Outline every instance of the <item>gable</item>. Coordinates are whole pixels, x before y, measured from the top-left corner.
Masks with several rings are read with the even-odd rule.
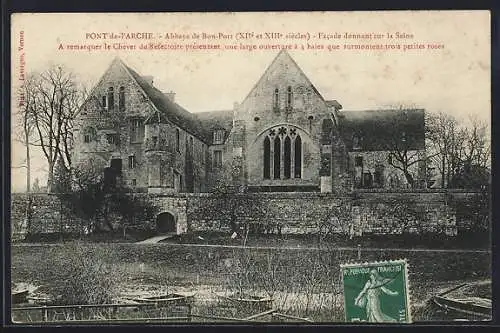
[[[273,109],[273,96],[277,88],[281,105],[285,107],[288,90],[288,87],[291,87],[295,102],[294,109],[304,109],[320,103],[322,107],[326,107],[325,100],[302,70],[289,54],[286,50],[281,50],[271,63],[243,101],[241,104],[242,109],[256,105],[267,110]]]
[[[120,59],[115,58],[96,84],[92,89],[87,99],[82,105],[83,111],[84,113],[99,112],[101,117],[122,115],[122,112],[116,112],[116,114],[100,112],[105,110],[106,103],[103,99],[107,96],[109,87],[113,87],[114,111],[125,111],[127,112],[132,111],[129,107],[124,110],[119,110],[118,100],[119,98],[119,90],[122,86],[125,89],[127,105],[132,105],[134,110],[138,110],[143,101],[143,94],[140,88],[124,67]]]
[[[126,95],[128,108],[126,109],[127,114],[135,116],[144,116],[147,121],[155,118],[164,123],[169,122],[205,142],[210,139],[210,135],[198,118],[182,107],[165,96],[165,94],[148,82],[140,75],[135,71],[122,62],[119,58],[115,58],[111,64],[93,89],[88,99],[84,102],[83,107],[90,109],[90,105],[99,110],[105,110],[100,100],[105,95],[109,86],[114,86],[114,90],[121,86],[126,86],[128,90]],[[117,91],[115,91],[116,99],[118,96]]]

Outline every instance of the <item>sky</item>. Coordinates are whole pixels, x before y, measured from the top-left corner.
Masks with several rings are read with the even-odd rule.
[[[399,105],[409,105],[424,108],[429,111],[450,113],[462,120],[472,115],[490,123],[491,113],[490,75],[491,70],[490,49],[490,19],[488,11],[393,11],[388,12],[220,13],[107,13],[14,14],[12,21],[12,91],[21,84],[22,73],[43,71],[51,64],[62,65],[75,74],[78,80],[90,86],[96,83],[116,56],[142,75],[153,75],[155,87],[163,91],[175,91],[177,103],[192,112],[232,109],[234,102],[241,103],[276,55],[277,49],[259,49],[259,46],[297,44],[299,48],[288,51],[325,99],[337,99],[345,110],[367,110]],[[26,184],[24,168],[15,168],[24,162],[24,149],[22,145],[12,141],[12,191],[24,191]],[[143,50],[138,47],[143,42],[166,43],[179,45],[220,44],[221,50]],[[40,151],[33,151],[32,180],[39,178],[41,186],[46,183],[46,164]],[[96,39],[97,34],[112,33],[119,34],[146,33],[153,38],[149,40],[127,39]],[[400,49],[373,50],[343,49],[347,45],[399,45]],[[101,46],[101,50],[69,50],[66,45]],[[193,34],[219,35],[224,34],[224,39],[192,39]],[[170,32],[190,39],[165,39]],[[280,38],[266,39],[265,33],[281,33]],[[428,49],[427,44],[442,45],[440,49]],[[369,38],[346,38],[345,33]],[[18,96],[12,95],[12,105],[16,107]],[[111,46],[111,50],[102,50],[104,42]],[[224,49],[228,45],[236,45],[239,49]],[[258,49],[241,49],[254,44]],[[316,45],[322,45],[323,49],[311,48]],[[135,50],[123,49],[135,45]],[[330,49],[336,44],[340,49]],[[113,49],[119,44],[122,49]]]

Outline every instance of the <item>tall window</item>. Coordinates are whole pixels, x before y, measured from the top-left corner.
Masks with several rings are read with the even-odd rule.
[[[284,143],[284,178],[289,179],[291,174],[291,140],[289,136],[286,136]]]
[[[223,160],[222,159],[222,151],[218,150],[215,150],[214,153],[214,158],[213,163],[214,167],[222,167]]]
[[[264,179],[270,179],[270,141],[269,137],[265,136],[267,137],[264,140],[264,150],[263,154],[264,160],[264,169],[263,171]]]
[[[128,165],[129,169],[134,169],[136,166],[136,157],[133,155],[132,155],[128,157]]]
[[[294,174],[295,178],[301,178],[302,158],[302,144],[300,135],[296,135],[298,136],[295,138],[294,151],[294,172],[295,170]]]
[[[288,108],[292,107],[293,97],[292,87],[290,86],[288,86],[287,91],[287,106]]]
[[[180,152],[180,133],[179,129],[176,129],[176,151],[179,152]]]
[[[121,111],[125,110],[125,89],[123,86],[119,88],[119,110]]]
[[[279,91],[277,87],[274,91],[273,100],[273,107],[274,109],[278,109],[279,107]]]
[[[103,96],[102,97],[102,104],[103,108],[107,108],[107,96],[105,95]]]
[[[302,140],[296,128],[288,128],[284,126],[280,126],[282,127],[270,129],[263,141],[263,179],[280,179],[301,178],[302,158]]]
[[[109,87],[108,90],[108,110],[113,110],[114,108],[114,89],[113,87]]]
[[[132,119],[130,125],[130,139],[132,143],[139,143],[143,141],[144,137],[144,125],[142,120],[140,119]]]
[[[281,140],[279,136],[275,138],[274,143],[274,178],[277,179],[281,178],[280,171],[281,173]]]

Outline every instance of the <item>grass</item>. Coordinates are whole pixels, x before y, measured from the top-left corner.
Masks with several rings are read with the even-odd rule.
[[[119,243],[96,243],[87,245],[106,253],[105,260],[120,273],[121,288],[150,289],[149,293],[164,286],[171,290],[191,288],[191,291],[206,285],[218,291],[235,292],[240,289],[256,294],[274,293],[277,300],[275,306],[281,306],[284,312],[300,316],[309,316],[315,320],[333,321],[342,320],[341,301],[334,297],[341,297],[339,264],[358,260],[357,250],[333,250],[327,251],[272,249],[253,249],[210,247],[191,247],[165,243],[148,245]],[[397,250],[362,250],[360,261],[375,261],[406,258],[409,264],[411,300],[415,306],[416,320],[418,320],[418,309],[424,306],[430,297],[445,289],[461,282],[490,278],[490,253],[484,252],[473,253],[457,252],[437,253],[431,250],[420,252]],[[59,266],[53,262],[63,262],[66,254],[66,247],[63,243],[50,246],[41,244],[30,246],[12,246],[12,282],[28,282],[41,286],[40,290],[49,293],[65,281],[59,281],[51,268]],[[207,312],[211,303],[205,300],[197,307]]]
[[[342,235],[337,235],[321,239],[323,247],[331,248],[346,247],[356,247],[359,245],[364,248],[407,248],[430,249],[488,249],[491,247],[488,235],[483,233],[473,234],[468,234],[454,237],[450,237],[441,235],[370,235],[366,234],[361,237],[354,237],[351,239]],[[319,239],[317,235],[309,234],[298,235],[291,234],[285,235],[261,234],[253,235],[249,234],[245,244],[249,246],[286,247],[317,247]],[[243,237],[232,239],[229,233],[217,232],[192,232],[164,240],[163,242],[173,244],[196,244],[231,245],[242,245],[244,241]]]

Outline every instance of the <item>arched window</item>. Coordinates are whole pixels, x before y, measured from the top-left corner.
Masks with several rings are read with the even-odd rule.
[[[125,109],[125,89],[123,86],[119,88],[119,109],[120,111],[124,111]]]
[[[291,175],[291,140],[289,136],[286,136],[284,143],[284,178],[289,179]]]
[[[274,109],[278,109],[279,107],[279,91],[277,87],[274,92],[273,99],[273,105]]]
[[[294,169],[295,167],[294,174],[295,178],[301,178],[302,157],[302,147],[301,138],[299,134],[295,139],[295,147],[294,151],[295,155],[294,162]]]
[[[292,87],[290,86],[288,86],[287,91],[287,106],[288,108],[292,107],[293,95],[292,91]]]
[[[275,138],[274,143],[274,177],[275,179],[279,179],[281,177],[280,173],[281,167],[281,141],[279,137],[279,136]]]
[[[114,89],[113,87],[109,87],[108,90],[108,110],[113,110],[114,108]]]
[[[264,174],[264,179],[270,179],[270,141],[269,137],[265,136],[267,137],[264,140],[264,145],[263,150],[264,148],[264,157],[263,155],[264,161],[264,169],[263,176]]]
[[[280,179],[301,178],[302,156],[302,140],[296,128],[289,128],[281,125],[279,128],[271,128],[263,141],[263,179]]]
[[[176,129],[176,151],[180,152],[180,133],[179,129]]]

